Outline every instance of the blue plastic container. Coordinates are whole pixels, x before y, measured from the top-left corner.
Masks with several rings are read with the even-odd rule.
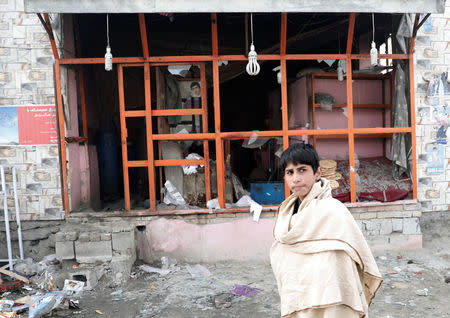
[[[117,139],[115,133],[112,131],[100,131],[98,135],[98,144],[97,148],[98,154],[99,174],[100,178],[101,191],[103,199],[108,198],[120,197],[122,179],[120,177],[119,147],[117,143]]]
[[[273,182],[259,182],[257,183],[250,183],[250,190],[251,198],[255,201],[260,204],[280,204],[284,199],[284,187],[283,183]]]

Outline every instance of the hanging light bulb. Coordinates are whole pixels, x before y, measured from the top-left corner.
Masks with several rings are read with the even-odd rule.
[[[344,71],[342,63],[343,65],[343,60],[339,60],[338,63],[337,71],[338,79],[339,81],[343,81],[344,79]]]
[[[111,53],[111,49],[109,39],[109,16],[107,13],[107,44],[105,58],[105,70],[107,71],[111,71],[113,68],[112,59],[113,57]]]
[[[375,34],[374,21],[374,14],[372,14],[372,18],[373,34],[373,40],[371,44],[370,55],[370,59],[372,67],[373,66],[377,66],[378,64],[378,52],[376,46],[374,34]]]
[[[249,61],[246,67],[246,70],[249,75],[254,76],[258,74],[260,70],[260,66],[257,61],[257,54],[255,50],[255,48],[253,44],[253,16],[251,13],[251,39],[252,41],[250,46],[250,50],[248,56]]]

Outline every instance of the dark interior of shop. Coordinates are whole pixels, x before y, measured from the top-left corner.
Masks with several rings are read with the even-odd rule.
[[[280,65],[279,61],[260,61],[261,70],[258,76],[249,76],[245,71],[246,61],[226,61],[219,68],[220,87],[221,131],[227,132],[242,131],[281,130],[281,109],[275,105],[281,105],[280,85],[277,81],[277,72],[273,69]],[[103,210],[109,209],[123,198],[123,180],[120,138],[121,133],[119,110],[118,76],[116,67],[110,72],[106,72],[102,64],[84,65],[89,139],[97,145],[100,179],[100,188]],[[212,55],[211,14],[146,14],[149,54],[154,56]],[[288,14],[287,27],[287,54],[328,54],[345,53],[347,38],[348,14]],[[282,173],[277,170],[278,159],[274,154],[281,145],[275,137],[256,147],[243,147],[244,140],[230,140],[230,157],[225,160],[231,167],[231,171],[238,177],[246,190],[250,190],[250,184],[256,182],[282,182]],[[106,41],[106,14],[81,14],[73,16],[76,47],[76,57],[101,57],[105,55]],[[110,14],[109,38],[113,57],[140,57],[142,53],[138,16],[134,14]],[[251,39],[250,14],[218,14],[218,39],[220,55],[233,54],[247,55]],[[254,45],[258,54],[278,54],[280,41],[280,14],[253,14]],[[125,104],[128,110],[145,109],[144,76],[142,67],[128,68],[124,74]],[[145,118],[127,118],[128,141],[128,160],[145,160],[147,155]],[[148,176],[146,168],[129,168],[132,208],[145,208],[148,196]],[[372,20],[369,14],[356,15],[355,31],[352,52],[356,54],[360,53],[360,41],[372,41]],[[376,14],[376,43],[384,43],[397,27],[401,15]],[[311,68],[336,71],[337,62],[330,65],[316,60],[302,61],[289,61],[287,71],[288,85],[297,81],[299,69]],[[211,62],[206,62],[208,121],[209,132],[214,132],[214,109]],[[151,67],[151,81],[152,110],[157,103],[156,67]],[[201,142],[194,142],[184,149],[184,155],[194,152],[204,156]],[[155,168],[158,200],[161,187],[160,174],[165,174],[164,169]],[[184,76],[170,72],[165,66],[160,66],[158,72],[183,80]],[[209,150],[211,160],[215,160],[215,146],[211,140]],[[152,123],[154,133],[158,133],[158,122],[155,118]],[[197,74],[198,68],[196,64],[192,64],[189,72]],[[159,153],[158,143],[154,142],[155,160]],[[353,61],[352,68],[358,69],[358,61]],[[175,127],[167,120],[171,129]],[[203,207],[206,202],[199,202]]]

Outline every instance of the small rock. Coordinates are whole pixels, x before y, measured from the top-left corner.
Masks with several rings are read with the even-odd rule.
[[[412,264],[415,263],[411,260],[409,260],[408,259],[407,264]]]
[[[214,296],[214,304],[217,309],[220,309],[227,308],[231,307],[231,295],[227,293],[222,293],[224,294],[221,294]]]
[[[421,296],[428,296],[428,290],[427,288],[423,288],[425,289],[416,290],[416,295]]]
[[[445,283],[450,283],[450,277],[445,277]]]

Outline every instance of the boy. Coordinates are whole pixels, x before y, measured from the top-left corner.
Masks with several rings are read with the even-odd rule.
[[[270,251],[271,265],[276,278],[280,295],[282,317],[309,318],[339,318],[368,317],[368,307],[382,281],[378,268],[367,244],[358,226],[346,206],[331,196],[331,188],[327,179],[321,178],[318,154],[311,145],[302,143],[292,145],[284,151],[281,157],[281,166],[284,173],[284,178],[292,193],[280,206],[274,229],[275,240]]]

